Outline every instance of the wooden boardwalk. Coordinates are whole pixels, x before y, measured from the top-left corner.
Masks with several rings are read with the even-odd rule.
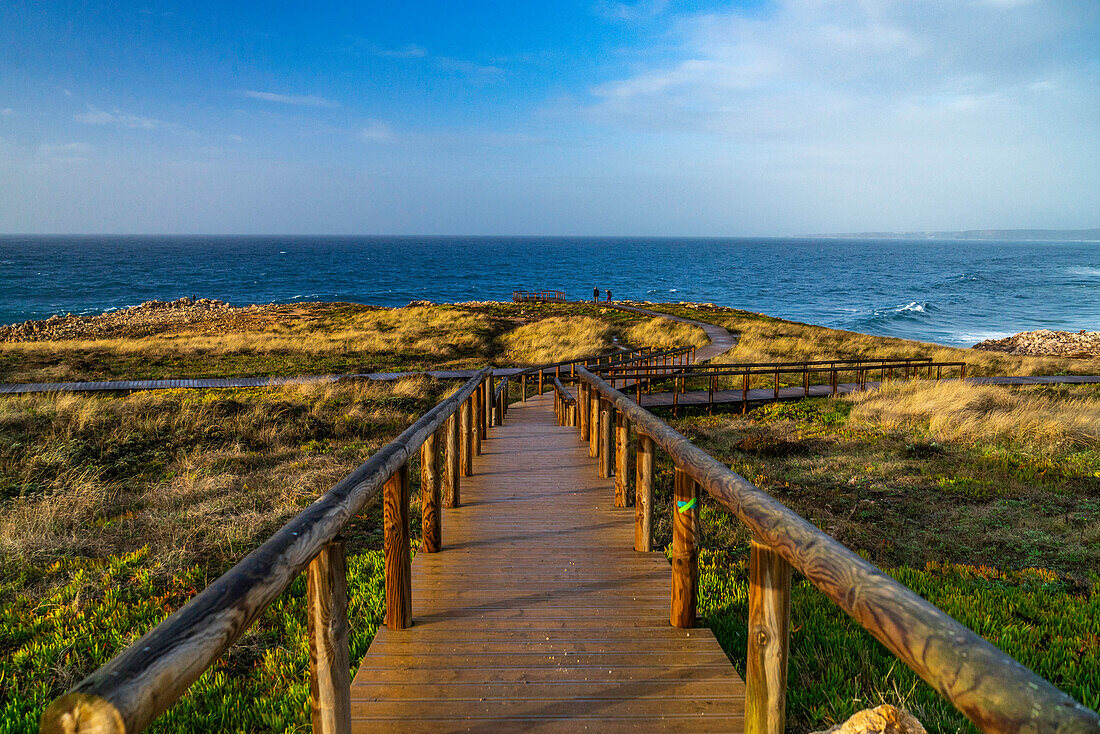
[[[669,624],[671,567],[661,553],[634,552],[634,508],[614,509],[614,479],[597,479],[595,465],[575,430],[556,426],[550,394],[512,405],[504,425],[491,429],[472,476],[461,482],[462,506],[443,512],[443,551],[435,554],[418,553],[413,562],[413,627],[397,632],[381,627],[352,682],[352,716],[354,732],[551,731],[571,732],[742,731],[745,686],[709,629],[675,629]]]
[[[701,406],[723,404],[741,405],[743,397],[742,389],[715,390],[712,401],[708,390],[681,392],[674,398],[671,392],[642,394],[641,405],[645,407]],[[998,376],[966,378],[966,382],[973,384],[1019,386],[1030,385],[1077,384],[1100,384],[1100,376],[1072,376]],[[775,401],[774,387],[749,389],[748,400],[749,404]],[[796,400],[807,397],[803,386],[791,387],[780,387],[778,400]],[[829,385],[810,385],[808,397],[823,397],[832,394]],[[838,395],[859,391],[859,383],[838,383]],[[870,390],[880,387],[882,382],[869,380],[864,383],[865,389]],[[958,378],[944,378],[944,383]]]

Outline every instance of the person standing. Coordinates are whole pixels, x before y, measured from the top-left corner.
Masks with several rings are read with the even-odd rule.
[[[612,293],[610,289],[608,289],[604,292],[606,292],[606,299],[608,303],[612,303]]]
[[[600,291],[598,287],[594,287],[593,293],[594,303],[598,303],[599,301]]]

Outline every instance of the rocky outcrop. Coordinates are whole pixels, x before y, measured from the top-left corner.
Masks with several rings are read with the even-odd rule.
[[[9,326],[0,326],[0,342],[16,342],[139,337],[177,328],[195,325],[224,327],[233,325],[263,308],[258,306],[236,307],[218,300],[201,298],[197,299],[184,298],[170,302],[154,300],[132,307],[95,315],[77,316],[69,314],[36,321],[29,321]]]
[[[1080,357],[1089,357],[1100,356],[1100,332],[1076,332],[1045,330],[1022,332],[1008,338],[984,341],[975,345],[974,349],[989,351],[997,351],[1017,355]]]
[[[866,709],[855,714],[843,723],[822,732],[817,732],[814,734],[927,734],[925,729],[917,719],[907,712],[888,704],[884,704],[872,709]]]

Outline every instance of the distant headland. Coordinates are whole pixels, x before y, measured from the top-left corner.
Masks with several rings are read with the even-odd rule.
[[[1100,227],[1089,229],[990,229],[955,231],[889,232],[870,232],[802,235],[813,238],[864,239],[912,239],[949,240],[953,239],[974,240],[1045,241],[1067,242],[1072,241],[1100,241]]]

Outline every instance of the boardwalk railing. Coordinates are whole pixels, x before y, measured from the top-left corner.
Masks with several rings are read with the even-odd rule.
[[[661,446],[675,464],[670,622],[675,627],[695,626],[698,579],[696,539],[699,516],[699,487],[746,524],[755,537],[751,542],[745,725],[749,734],[779,734],[784,731],[790,611],[791,569],[798,571],[985,732],[1100,732],[1100,717],[883,572],[737,474],[592,372],[579,368],[578,424],[582,438],[589,438],[590,454],[598,459],[599,476],[615,475],[615,505],[626,507],[631,427],[637,437],[635,549],[651,550],[654,446]]]
[[[551,363],[531,367],[512,375],[512,382],[520,387],[520,401],[526,401],[528,393],[528,378],[537,379],[537,395],[544,392],[544,380],[549,377],[559,378],[564,374],[575,377],[577,368],[582,367],[587,369],[602,370],[613,368],[627,368],[628,366],[647,367],[655,369],[688,364],[694,360],[695,348],[690,346],[661,350],[651,347],[643,347],[631,350],[623,349],[619,352]]]
[[[350,727],[350,695],[345,552],[339,533],[380,491],[384,495],[385,625],[398,630],[411,624],[411,555],[409,525],[409,471],[414,455],[420,451],[423,553],[441,549],[440,506],[460,505],[460,477],[472,475],[474,457],[481,453],[481,440],[488,428],[493,394],[491,371],[486,367],[424,415],[189,602],[50,705],[41,718],[41,732],[114,734],[140,732],[177,700],[195,680],[219,658],[303,570],[307,570],[307,603],[311,688],[311,714],[314,732],[347,732]]]
[[[956,371],[959,379],[966,379],[967,364],[962,362],[935,362],[925,359],[895,361],[883,360],[838,360],[831,363],[760,363],[749,365],[694,366],[682,368],[657,368],[638,366],[615,366],[593,370],[598,374],[606,376],[615,388],[619,380],[630,381],[635,386],[636,400],[640,402],[643,383],[648,387],[659,381],[672,380],[673,408],[679,407],[679,393],[690,391],[689,380],[699,385],[694,390],[708,392],[708,403],[715,403],[715,394],[721,390],[723,382],[739,377],[742,409],[746,410],[753,377],[771,378],[763,380],[773,389],[773,399],[780,399],[781,376],[799,375],[804,397],[809,396],[811,385],[829,385],[831,395],[838,394],[842,375],[849,374],[858,390],[864,390],[868,381],[877,371],[880,381],[923,377],[939,380]],[[812,382],[814,376],[821,376],[827,379],[826,383]]]
[[[513,291],[513,302],[566,302],[569,300],[564,292],[555,290],[533,291],[518,291]]]

